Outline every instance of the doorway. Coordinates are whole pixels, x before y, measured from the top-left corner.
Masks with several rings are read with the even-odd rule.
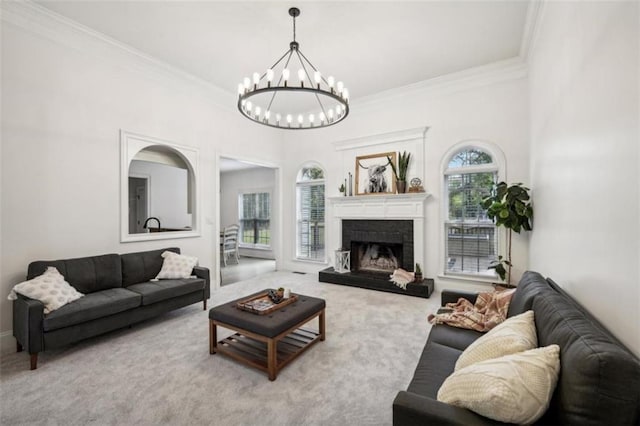
[[[231,157],[219,157],[219,228],[221,236],[226,226],[239,225],[239,259],[237,263],[233,257],[228,257],[225,265],[223,259],[224,254],[219,250],[218,268],[220,268],[220,281],[222,286],[245,280],[277,269],[276,260],[280,245],[280,210],[279,169],[273,166]]]
[[[149,188],[149,177],[128,177],[129,191],[129,234],[145,233],[145,229],[143,227],[148,214]]]

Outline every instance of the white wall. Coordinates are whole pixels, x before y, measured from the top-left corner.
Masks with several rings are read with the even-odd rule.
[[[199,257],[201,264],[212,268],[212,279],[217,276],[213,269],[218,260],[218,219],[214,202],[218,191],[216,160],[219,155],[239,156],[246,152],[275,164],[281,161],[279,133],[248,122],[236,112],[234,95],[226,96],[203,84],[180,76],[162,67],[32,10],[30,6],[4,2],[2,6],[2,146],[1,183],[2,223],[0,294],[0,335],[4,343],[11,341],[12,317],[11,303],[5,299],[11,287],[24,279],[28,264],[33,260],[78,257],[114,252],[121,253],[179,245],[185,253]],[[201,184],[199,189],[202,222],[201,237],[147,242],[120,243],[120,150],[119,129],[172,141],[199,149]],[[229,100],[229,107],[219,105]]]
[[[261,167],[220,173],[220,224],[221,228],[227,225],[234,224],[239,224],[238,198],[241,193],[254,192],[267,192],[271,194],[271,242],[272,250],[263,250],[244,248],[240,248],[240,255],[245,256],[273,259],[275,258],[274,250],[279,246],[278,235],[279,237],[279,221],[274,219],[279,218],[280,212],[278,198],[278,192],[276,188],[275,170],[270,168]]]
[[[543,8],[538,36],[530,63],[531,134],[531,177],[535,203],[535,219],[530,248],[530,265],[558,282],[636,353],[640,355],[640,275],[639,271],[640,211],[639,140],[640,13],[638,2],[547,2]]]
[[[507,180],[511,182],[527,182],[529,177],[528,160],[528,118],[527,85],[523,68],[506,64],[485,70],[477,70],[426,86],[400,89],[397,96],[384,94],[377,98],[353,104],[350,116],[341,124],[320,131],[312,130],[303,134],[285,134],[285,148],[288,160],[283,171],[284,189],[284,259],[286,269],[314,271],[325,267],[294,260],[295,222],[295,176],[301,165],[310,159],[319,162],[326,171],[327,183],[327,196],[339,196],[338,188],[345,176],[342,161],[342,153],[335,150],[333,142],[421,127],[429,127],[425,137],[424,155],[414,160],[421,163],[417,170],[424,170],[423,185],[432,196],[426,201],[426,261],[423,269],[427,278],[435,278],[437,288],[486,289],[486,286],[437,277],[443,270],[443,248],[440,244],[443,178],[440,173],[441,163],[447,150],[458,142],[466,140],[480,140],[493,142],[503,151],[507,159]],[[514,278],[518,279],[522,272],[528,268],[527,236],[514,238]],[[381,151],[409,149],[406,145],[398,144],[394,146],[381,145]],[[328,246],[327,251],[331,256],[337,247]],[[332,235],[328,219],[327,235]]]
[[[162,228],[178,228],[193,227],[191,217],[188,211],[188,170],[164,164],[145,161],[132,160],[129,169],[129,174],[148,176],[148,192],[150,208],[147,217],[158,217]],[[149,226],[157,226],[156,222],[152,221]]]

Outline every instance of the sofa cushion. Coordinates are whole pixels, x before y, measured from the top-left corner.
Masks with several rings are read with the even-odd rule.
[[[141,303],[141,296],[134,292],[121,288],[114,288],[88,294],[81,298],[68,304],[45,316],[43,323],[43,330],[50,331],[86,322],[95,319],[104,317],[138,307]]]
[[[423,351],[419,361],[412,380],[408,387],[407,391],[436,399],[439,388],[446,378],[453,373],[455,363],[461,352],[460,350],[433,342],[428,342]]]
[[[147,282],[156,277],[162,268],[163,260],[161,254],[165,251],[169,251],[180,254],[180,248],[170,248],[148,251],[123,254],[120,256],[122,268],[122,282],[125,287],[135,284]]]
[[[548,284],[542,275],[536,272],[530,271],[526,271],[523,275],[511,300],[507,313],[507,317],[518,315],[532,309],[533,301],[534,297],[541,292],[552,292],[554,291]]]
[[[472,364],[486,360],[500,357],[532,349],[538,347],[534,317],[534,312],[530,310],[524,313],[512,317],[499,324],[467,347],[458,359],[455,366],[456,371]]]
[[[161,280],[130,285],[126,288],[133,292],[140,294],[142,298],[142,305],[148,305],[175,297],[198,291],[203,291],[205,284],[205,279],[191,278],[189,279]]]
[[[437,399],[442,402],[469,409],[486,417],[499,421],[518,424],[531,424],[540,418],[546,411],[557,382],[560,369],[559,348],[556,344],[475,363],[459,370],[446,379],[438,392]]]
[[[485,334],[474,330],[465,329],[454,327],[444,324],[434,324],[429,335],[428,341],[451,347],[461,351],[465,350],[467,347],[479,338]]]
[[[591,319],[583,313],[583,309],[577,303],[561,293],[554,291],[537,295],[533,302],[539,345],[559,344],[561,352],[561,375],[549,409],[549,422],[561,424],[630,424],[638,421],[638,407],[640,400],[640,364],[637,359]]]
[[[31,279],[44,273],[47,267],[52,266],[56,268],[65,278],[65,280],[80,292],[86,294],[107,289],[122,287],[122,271],[121,267],[120,256],[116,254],[106,254],[106,255],[51,261],[37,261],[30,263],[28,270],[27,279]]]

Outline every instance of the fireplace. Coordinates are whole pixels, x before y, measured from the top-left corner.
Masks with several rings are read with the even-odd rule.
[[[332,266],[319,272],[319,281],[329,283],[346,285],[388,292],[428,298],[433,291],[434,283],[432,279],[427,279],[421,283],[408,283],[406,290],[396,286],[389,280],[394,269],[402,268],[408,271],[414,271],[415,263],[420,263],[425,268],[424,240],[425,236],[425,201],[429,195],[425,193],[403,194],[349,197],[333,197],[329,199],[331,207],[331,244],[337,248],[336,259],[349,251],[349,259],[350,271],[345,271],[341,267],[336,271]]]
[[[351,264],[353,273],[383,274],[387,276],[396,269],[401,268],[409,271],[413,271],[414,258],[413,253],[413,221],[409,220],[342,220],[342,247],[351,251]]]

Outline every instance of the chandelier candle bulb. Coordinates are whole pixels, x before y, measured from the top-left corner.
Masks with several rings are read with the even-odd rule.
[[[332,89],[331,91],[333,92],[333,89],[335,84],[335,80],[333,76],[329,76],[327,80],[328,84],[328,86]]]
[[[298,122],[300,127],[301,127],[304,119],[302,114],[299,114],[298,117]]]
[[[256,106],[255,111],[256,118],[259,118],[261,112],[261,108],[258,106]]]
[[[251,82],[249,78],[247,77],[245,77],[243,81],[244,85],[245,90],[246,89],[249,89]]]
[[[309,121],[312,128],[314,125],[315,118],[314,114],[309,114]]]
[[[319,117],[321,124],[324,123],[326,117],[325,116],[324,112],[320,112]]]
[[[273,69],[269,68],[268,70],[267,68],[266,75],[267,80],[270,84],[272,81],[274,76],[274,72]]]
[[[282,70],[282,76],[284,83],[285,88],[287,85],[288,80],[290,75],[290,71],[286,68]]]
[[[241,82],[239,85],[238,83],[238,94],[240,95],[244,94],[245,88],[244,90],[244,86]]]
[[[270,116],[270,111],[268,110],[266,111],[265,112],[265,116],[264,114],[265,119],[269,120]]]
[[[337,85],[337,89],[338,93],[339,94],[341,95],[343,91],[344,87],[344,85],[342,81],[338,81]]]
[[[304,87],[305,73],[303,69],[299,69],[298,71],[298,75],[301,86],[302,87]]]
[[[314,76],[314,80],[316,84],[318,89],[320,89],[321,78],[321,74],[319,71],[315,71]]]
[[[246,104],[246,107],[247,111],[251,112],[252,108],[252,104],[249,100]]]
[[[254,89],[256,89],[258,85],[260,80],[260,76],[259,73],[255,72],[253,75],[253,79]]]
[[[291,127],[292,117],[289,113],[286,117],[287,122],[289,127]]]
[[[281,118],[281,114],[276,114],[276,122],[278,126],[279,126],[279,125]]]
[[[345,88],[343,91],[343,99],[346,101],[348,101],[349,95],[348,89]]]

